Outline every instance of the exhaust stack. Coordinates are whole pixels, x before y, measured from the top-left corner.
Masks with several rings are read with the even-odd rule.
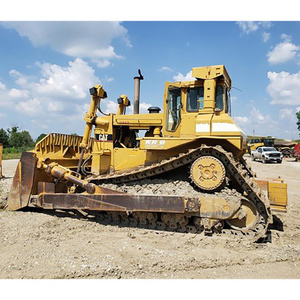
[[[144,78],[141,73],[141,72],[139,68],[138,71],[139,76],[134,77],[134,104],[133,113],[135,114],[139,114],[139,110],[140,94],[140,80],[143,80]]]

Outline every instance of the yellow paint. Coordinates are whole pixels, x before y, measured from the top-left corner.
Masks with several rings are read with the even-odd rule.
[[[271,181],[269,182],[268,183],[269,197],[271,205],[279,206],[280,207],[285,210],[287,205],[287,184],[283,182],[277,182]]]
[[[192,164],[191,169],[191,174],[193,182],[200,188],[203,190],[213,190],[219,187],[224,181],[226,172],[224,167],[222,163],[217,159],[213,157],[209,156],[201,156]]]
[[[36,146],[38,157],[47,158],[69,168],[76,168],[81,152],[81,148],[85,149],[83,160],[92,155],[92,159],[89,164],[93,173],[97,175],[118,170],[126,170],[142,165],[158,162],[162,160],[198,147],[202,144],[213,145],[220,145],[237,156],[241,156],[246,151],[244,134],[236,126],[233,120],[226,110],[226,101],[225,90],[231,90],[231,80],[224,66],[214,66],[193,68],[193,76],[197,78],[193,81],[179,82],[166,82],[162,107],[163,113],[139,114],[125,114],[125,109],[130,103],[128,97],[122,94],[118,100],[118,113],[98,116],[97,112],[101,99],[106,97],[106,93],[101,85],[95,85],[88,112],[83,116],[86,124],[83,136],[76,139],[65,135],[49,135]],[[188,103],[191,89],[203,89],[203,98],[197,100],[197,107],[195,111],[188,110]],[[217,86],[223,86],[223,93],[221,100],[223,109],[216,109],[216,92]],[[169,97],[169,89],[178,91],[178,98],[172,107]],[[165,127],[170,118],[173,118],[174,129]],[[176,119],[171,113],[171,109],[176,109]],[[90,138],[94,127],[94,140]],[[132,138],[138,133],[136,141]],[[141,129],[147,132],[142,134]],[[224,127],[224,131],[219,130]],[[139,143],[138,147],[134,146]]]
[[[224,65],[216,65],[216,66],[196,67],[192,69],[192,76],[196,78],[205,79],[214,79],[220,76],[223,76],[227,86],[230,87],[231,87],[231,80]]]
[[[143,151],[136,149],[135,149],[118,148],[114,150],[114,163],[113,165],[116,171],[133,168],[132,167],[134,161],[134,166],[143,166],[146,160],[147,151]],[[126,157],[125,161],[124,157]]]
[[[287,185],[284,180],[280,179],[267,179],[263,180],[259,179],[255,179],[255,181],[263,192],[266,193],[270,201],[271,209],[273,210],[277,210],[286,212],[287,202],[288,202],[287,191]]]
[[[250,155],[249,150],[249,148],[251,153],[252,151],[257,149],[258,147],[263,146],[264,146],[264,143],[263,143],[259,142],[261,143],[256,143],[250,144],[248,143],[247,151]]]

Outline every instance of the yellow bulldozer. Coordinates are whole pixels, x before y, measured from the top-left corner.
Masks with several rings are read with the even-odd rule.
[[[256,240],[266,237],[269,226],[272,222],[272,208],[285,211],[287,202],[286,185],[283,181],[265,181],[259,180],[243,158],[247,146],[246,136],[231,118],[230,96],[231,80],[224,65],[197,67],[192,69],[193,81],[166,83],[163,101],[163,113],[159,107],[148,107],[149,113],[139,114],[140,83],[143,77],[139,69],[139,76],[134,77],[134,93],[133,114],[126,114],[126,108],[131,105],[127,95],[122,94],[117,100],[118,108],[117,113],[104,114],[100,106],[108,95],[101,85],[95,85],[90,89],[91,101],[89,111],[84,115],[85,127],[83,137],[54,133],[49,134],[36,145],[33,151],[23,153],[17,168],[8,200],[8,210],[17,210],[28,207],[56,210],[79,210],[89,214],[100,220],[126,225],[141,226],[147,228],[209,234],[230,234],[235,236],[250,237]],[[184,176],[193,192],[184,192],[180,180],[176,192],[143,189],[143,183],[159,178],[172,183],[172,176]],[[126,189],[129,185],[137,187],[135,192],[129,193]]]

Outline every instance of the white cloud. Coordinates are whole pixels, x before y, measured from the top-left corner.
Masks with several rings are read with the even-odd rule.
[[[10,106],[10,102],[8,98],[9,98],[8,95],[7,91],[0,90],[0,108],[2,107],[8,107]],[[0,109],[2,110],[4,108]]]
[[[49,129],[49,126],[40,122],[41,121],[33,119],[32,118],[31,123],[34,127],[38,127],[45,130]]]
[[[262,35],[263,42],[266,43],[268,41],[269,41],[271,34],[268,32],[263,32]]]
[[[62,97],[66,97],[72,99],[81,99],[85,98],[88,94],[88,89],[95,84],[101,83],[100,79],[95,76],[95,70],[91,67],[83,60],[77,57],[74,61],[70,61],[68,67],[63,67],[53,64],[47,63],[41,64],[39,63],[37,64],[40,68],[43,77],[37,82],[31,82],[30,84],[31,92],[35,95],[45,95],[48,97],[53,97],[57,96]]]
[[[94,59],[92,60],[97,66],[97,67],[101,68],[105,68],[111,65],[111,62],[109,60],[105,59]]]
[[[291,35],[288,35],[284,33],[282,34],[281,35],[281,39],[284,40],[282,41],[287,43],[292,41],[292,39]]]
[[[40,74],[35,77],[26,76],[16,70],[11,70],[10,75],[16,83],[20,82],[20,78],[25,79],[27,83],[27,89],[16,89],[18,88],[7,89],[1,81],[0,98],[0,106],[5,108],[5,115],[13,114],[18,120],[18,125],[23,122],[31,124],[32,128],[30,132],[34,135],[38,136],[41,132],[77,132],[79,134],[83,134],[84,125],[83,116],[89,110],[90,96],[87,90],[95,84],[101,83],[100,79],[95,75],[95,70],[84,60],[78,58],[69,62],[67,66],[61,66],[49,63],[38,63],[35,65],[39,68]],[[101,102],[101,109],[106,113],[116,113],[118,106],[116,101],[106,99]],[[142,101],[140,104],[140,113],[148,113],[147,108],[153,105]],[[114,79],[110,77],[104,77],[104,81],[109,82]],[[128,107],[127,113],[132,113],[132,107]]]
[[[241,22],[237,22],[238,26],[241,28],[244,33],[249,34],[249,33],[257,30],[258,29],[258,25],[257,22],[253,22],[249,21],[250,22],[239,21]]]
[[[169,67],[165,66],[161,67],[158,71],[163,72],[169,72],[173,71],[173,69]]]
[[[142,114],[144,113],[148,113],[148,108],[152,106],[152,104],[143,102],[141,102],[140,105],[140,113]]]
[[[254,103],[252,103],[247,116],[235,116],[234,119],[236,122],[247,134],[252,135],[254,130],[256,135],[273,135],[277,132],[278,128],[278,122],[273,120],[271,116],[268,114],[264,115],[259,109],[254,106]]]
[[[114,81],[114,78],[112,77],[105,76],[104,81],[108,83]]]
[[[295,115],[293,111],[293,109],[289,108],[283,108],[285,109],[281,109],[279,112],[279,119],[284,120],[284,119],[288,119],[288,120],[294,116]]]
[[[50,101],[49,103],[48,101],[47,108],[49,112],[60,112],[64,110],[65,108],[64,103],[61,101]]]
[[[17,111],[30,116],[38,115],[42,118],[48,113],[59,115],[71,115],[78,112],[81,106],[85,101],[89,103],[90,96],[88,92],[89,88],[96,84],[101,84],[100,79],[95,74],[95,70],[89,66],[87,62],[77,57],[74,61],[70,61],[67,67],[48,63],[36,63],[40,70],[40,77],[28,77],[16,70],[11,70],[9,73],[11,77],[15,79],[16,85],[22,82],[22,89],[13,88],[7,90],[4,84],[0,84],[0,106],[9,109],[13,108]],[[24,81],[27,85],[23,85]]]
[[[267,87],[267,91],[272,98],[271,103],[272,104],[295,105],[300,105],[300,72],[293,74],[283,71],[279,73],[273,72],[268,72],[269,85]]]
[[[189,72],[185,75],[183,75],[183,74],[179,72],[178,74],[173,76],[173,80],[176,81],[194,81],[195,79],[196,78],[192,77],[192,71]]]
[[[271,64],[275,64],[284,63],[291,60],[295,58],[297,54],[300,50],[300,46],[295,45],[290,41],[292,41],[291,36],[290,36],[286,34],[282,34],[281,36],[282,42],[276,45],[273,50],[267,53],[268,61]]]
[[[21,100],[28,99],[29,95],[29,93],[27,90],[17,89],[16,88],[8,89],[7,90],[6,85],[0,82],[0,106],[3,107],[7,108],[13,105],[16,101]]]
[[[110,100],[106,100],[101,103],[101,104],[103,107],[103,111],[107,114],[111,113],[115,113],[116,114],[118,109],[118,105],[117,102]],[[143,102],[140,102],[140,108],[139,113],[141,114],[148,113],[148,108],[152,106],[152,104]],[[133,112],[133,103],[131,106],[127,107],[126,112],[127,110],[127,114],[132,114]]]
[[[13,98],[27,98],[29,95],[29,91],[27,90],[23,90],[12,88],[8,93],[9,96]]]
[[[122,26],[120,22],[109,22],[105,21],[89,22],[62,22],[58,21],[54,22],[3,22],[2,24],[6,27],[15,29],[20,36],[28,38],[35,47],[44,46],[48,46],[54,50],[73,57],[87,58],[99,60],[98,65],[100,67],[104,67],[110,64],[109,60],[122,57],[116,53],[114,48],[112,45],[113,40],[120,39],[126,45],[131,47],[131,44],[127,34],[127,29]]]
[[[238,21],[237,24],[243,32],[243,33],[248,34],[252,32],[254,32],[262,28],[269,28],[273,25],[272,24],[271,22],[263,21],[265,22],[257,21]]]
[[[101,105],[103,105],[103,110],[106,114],[113,113],[117,113],[118,107],[118,103],[114,101],[110,100],[105,99],[107,100],[101,102]]]
[[[246,117],[237,116],[233,118],[235,119],[234,120],[242,127],[243,127],[251,122],[249,118],[245,116]]]
[[[284,42],[275,46],[275,48],[267,54],[268,60],[269,63],[274,64],[283,63],[292,60],[300,49],[300,47],[288,42]]]
[[[28,115],[34,115],[40,112],[42,112],[42,108],[41,101],[38,99],[34,98],[27,101],[23,101],[19,102],[16,106],[16,110],[22,113],[24,113]]]
[[[6,85],[4,84],[0,81],[0,90],[6,90]]]
[[[280,109],[280,110],[278,113],[279,120],[281,120],[281,126],[285,129],[284,131],[286,132],[287,136],[293,138],[296,136],[293,134],[297,132],[297,124],[296,126],[297,121],[296,112],[299,110],[296,108],[282,108],[284,109]]]
[[[13,78],[17,79],[16,80],[15,82],[19,85],[23,87],[26,87],[28,85],[28,81],[26,76],[25,76],[19,72],[13,69],[9,71],[9,75]]]
[[[271,119],[270,115],[263,115],[256,107],[252,107],[251,111],[250,112],[250,117],[251,123],[256,124],[262,125],[267,124],[268,124],[272,123],[272,119]]]

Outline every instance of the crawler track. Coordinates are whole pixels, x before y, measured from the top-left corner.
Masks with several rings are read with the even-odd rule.
[[[226,175],[242,197],[253,203],[259,215],[259,220],[254,228],[242,231],[231,229],[227,230],[223,228],[221,220],[212,230],[220,235],[222,233],[227,234],[229,233],[236,236],[249,236],[257,239],[265,237],[269,225],[272,221],[269,200],[260,190],[253,180],[254,174],[243,159],[236,159],[231,153],[226,151],[220,146],[214,147],[203,145],[201,147],[182,153],[177,156],[149,166],[136,168],[127,172],[122,172],[94,177],[89,177],[88,180],[97,184],[110,183],[119,184],[144,179],[173,170],[186,165],[190,165],[194,161],[201,156],[206,155],[210,155],[221,160],[225,167],[226,171]],[[107,212],[98,215],[105,220],[109,220],[119,224],[138,225],[148,228],[163,229],[184,232],[192,232],[196,233],[204,231],[197,217],[182,215],[182,222],[178,221],[171,226],[169,225],[174,215],[166,216],[166,214],[158,214],[155,219],[150,222],[147,217],[139,215],[144,213],[139,213],[127,215],[123,213],[116,213],[112,214]]]

